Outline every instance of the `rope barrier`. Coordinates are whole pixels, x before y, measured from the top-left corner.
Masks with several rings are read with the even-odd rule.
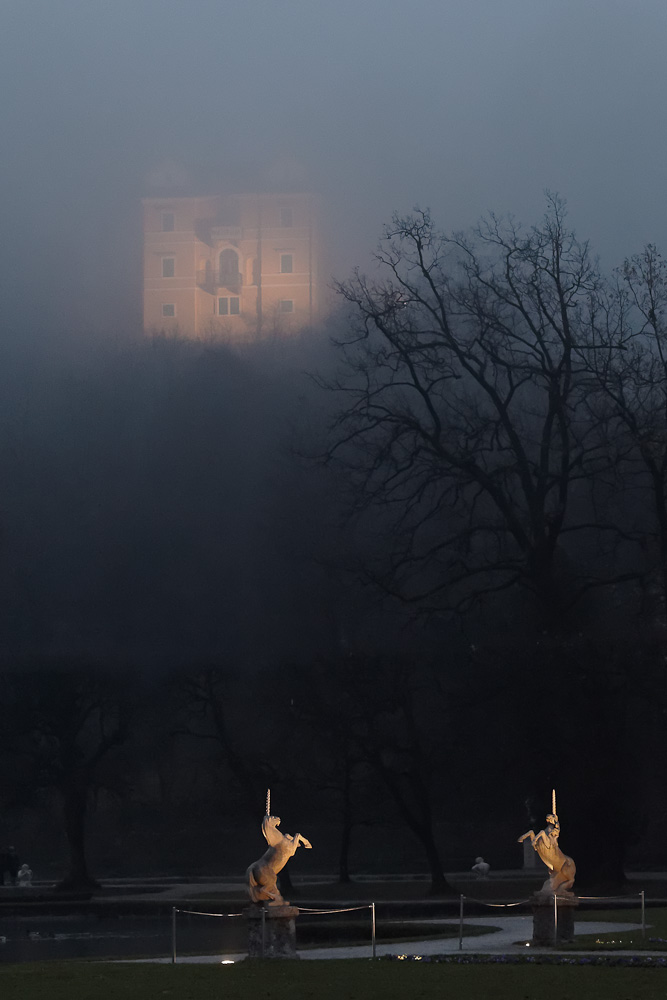
[[[484,903],[483,905],[494,908],[510,908],[523,905],[526,903],[530,902],[529,898],[515,902],[509,903]],[[476,902],[476,900],[471,900]]]
[[[534,901],[534,897],[527,898],[516,902],[504,903],[493,903],[460,894],[459,900],[459,951],[463,951],[464,925],[464,901],[468,901],[491,908],[501,908],[505,909],[523,905]],[[641,911],[641,928],[642,938],[645,938],[646,932],[645,905],[645,891],[643,890],[637,894],[622,896],[583,896],[578,898],[583,900],[596,901],[622,901],[630,903],[638,897],[640,901]],[[553,923],[554,947],[558,942],[558,895],[553,893]]]
[[[299,911],[305,914],[320,915],[354,912],[368,909],[372,910],[372,934],[371,943],[373,959],[376,957],[375,903],[347,907],[323,909],[298,906]],[[507,909],[524,905],[533,901],[533,896],[518,901],[506,903],[494,903],[460,894],[459,928],[459,950],[463,949],[463,925],[464,917],[463,908],[464,900],[491,908]],[[181,913],[206,917],[221,918],[232,918],[245,916],[245,913],[216,913],[188,910],[172,907],[172,962],[176,962],[176,914]],[[579,896],[578,899],[589,901],[615,901],[630,902],[638,896],[641,902],[642,914],[642,934],[645,935],[645,896],[643,891],[637,894],[621,896]],[[554,934],[556,934],[557,918],[557,894],[554,894]],[[262,911],[262,922],[263,926],[265,913]],[[262,944],[262,955],[264,948]]]
[[[631,901],[637,897],[641,898],[642,892],[633,894],[621,896],[578,896],[579,899],[586,900],[596,900],[600,901],[604,900]]]
[[[519,906],[524,904],[530,902],[530,897],[516,902],[506,903],[492,903],[474,898],[474,897],[465,896],[466,900],[485,906],[497,908],[509,908]]]
[[[580,895],[576,897],[580,900],[597,901],[611,900],[630,902],[634,900],[638,897],[641,898],[642,892],[630,895],[618,896],[586,896]],[[532,901],[532,897],[527,898],[516,902],[506,903],[493,903],[478,899],[474,897],[465,896],[466,900],[489,907],[506,908],[518,906]]]
[[[370,910],[374,904],[365,902],[363,906],[347,906],[342,909],[330,910],[316,910],[309,906],[299,906],[299,913],[352,913],[353,910]]]
[[[375,903],[350,907],[331,909],[325,909],[302,907],[297,908],[306,914],[321,915],[358,911],[367,909],[371,910],[371,943],[372,957],[376,958],[376,940]],[[206,911],[195,911],[172,907],[171,952],[171,960],[173,965],[177,961],[176,945],[176,915],[179,913],[217,918],[229,918],[246,916],[246,913],[214,913]],[[264,936],[265,932],[264,925],[266,911],[262,909],[262,958],[264,954]]]

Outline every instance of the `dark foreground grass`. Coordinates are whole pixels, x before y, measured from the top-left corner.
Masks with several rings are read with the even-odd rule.
[[[307,1000],[365,1000],[381,996],[382,1000],[443,1000],[543,1000],[653,1000],[667,995],[667,970],[532,966],[522,967],[428,965],[362,960],[319,961],[248,961],[232,966],[207,966],[82,963],[42,963],[0,966],[0,995],[7,1000],[166,1000],[259,1000]]]

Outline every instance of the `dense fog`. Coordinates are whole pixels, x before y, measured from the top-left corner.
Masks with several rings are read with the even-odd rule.
[[[659,0],[643,0],[631,6],[615,0],[433,2],[420,0],[409,8],[392,0],[328,5],[291,0],[285,3],[199,0],[193,5],[153,0],[92,5],[82,0],[7,0],[0,43],[1,135],[3,320],[14,337],[60,332],[71,327],[116,337],[140,317],[140,199],[170,180],[190,181],[202,193],[289,183],[319,192],[329,205],[331,270],[341,279],[354,264],[366,265],[381,228],[393,212],[429,206],[446,228],[466,227],[489,209],[531,221],[541,212],[543,189],[557,190],[568,199],[576,229],[588,235],[609,268],[650,241],[661,242],[665,139],[658,125],[667,94],[662,62],[667,14]]]
[[[405,864],[426,870],[441,891],[445,866],[495,846],[483,818],[494,810],[502,864],[516,864],[512,837],[545,813],[550,789],[557,785],[588,885],[619,885],[625,862],[663,861],[667,559],[665,323],[667,300],[663,182],[666,12],[662,3],[607,0],[395,3],[229,2],[8,2],[0,40],[2,163],[0,403],[0,752],[7,766],[0,787],[0,838],[23,840],[38,866],[74,885],[89,881],[83,819],[91,821],[94,868],[179,871],[194,828],[209,823],[197,866],[214,866],[217,832],[256,822],[267,784],[325,828],[319,871],[394,864],[389,854],[374,859],[368,830],[399,824],[412,847]],[[141,198],[256,191],[313,191],[322,197],[329,316],[296,336],[246,344],[143,333]],[[595,857],[596,820],[613,798],[617,812],[606,858]],[[63,805],[62,844],[44,833]],[[173,832],[152,849],[155,829]]]

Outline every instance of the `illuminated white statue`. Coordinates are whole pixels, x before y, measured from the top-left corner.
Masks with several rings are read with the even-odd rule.
[[[270,816],[270,790],[267,794],[266,814],[262,822],[262,832],[269,846],[260,859],[249,866],[246,872],[247,888],[252,902],[257,903],[268,901],[270,905],[282,905],[284,900],[277,886],[277,876],[301,844],[310,850],[312,846],[309,841],[298,832],[294,835],[284,834],[277,829],[281,821],[280,817]]]
[[[541,892],[556,895],[572,895],[571,891],[576,873],[576,866],[573,859],[563,853],[558,844],[558,839],[560,832],[560,826],[556,810],[555,789],[552,793],[552,812],[546,816],[546,826],[536,834],[532,829],[525,833],[518,839],[519,844],[529,838],[532,846],[538,855],[550,871],[550,875],[542,887]]]

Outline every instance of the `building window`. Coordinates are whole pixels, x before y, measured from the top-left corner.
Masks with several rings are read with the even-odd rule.
[[[175,275],[175,257],[164,257],[162,260],[162,278],[173,278]]]
[[[225,249],[219,255],[218,263],[219,265],[219,283],[223,287],[233,291],[237,291],[239,287],[241,279],[239,268],[239,258],[236,252],[231,249]]]
[[[162,303],[162,316],[166,318],[167,317],[175,318],[175,304],[171,303]]]
[[[280,210],[280,223],[281,227],[293,227],[293,222],[292,207],[282,207]]]
[[[294,305],[293,300],[280,300],[279,305],[279,311],[282,313],[292,313],[294,310]]]
[[[173,212],[162,212],[162,232],[170,232],[174,231],[175,227],[175,220]]]
[[[293,273],[293,254],[281,254],[280,259],[280,273]]]
[[[222,297],[218,298],[218,316],[235,315],[240,315],[240,298],[237,296],[231,296],[229,297]]]

